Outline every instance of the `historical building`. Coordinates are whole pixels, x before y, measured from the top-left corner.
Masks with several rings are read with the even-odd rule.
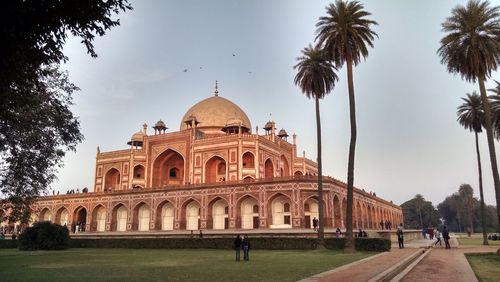
[[[183,117],[178,131],[170,131],[161,119],[150,130],[145,123],[142,130],[132,135],[128,149],[108,152],[97,151],[94,188],[94,192],[42,197],[37,203],[38,220],[48,220],[74,227],[78,225],[86,231],[123,231],[227,229],[285,228],[310,228],[313,218],[318,216],[317,181],[317,166],[315,162],[297,154],[295,134],[290,138],[284,129],[277,131],[274,122],[270,121],[261,129],[252,127],[250,120],[242,109],[227,99],[219,96],[217,85],[214,95],[192,106]],[[403,221],[401,207],[358,189],[354,191],[354,228],[377,229],[380,221],[390,221],[398,224]],[[325,228],[344,227],[346,204],[346,184],[329,177],[324,177]]]

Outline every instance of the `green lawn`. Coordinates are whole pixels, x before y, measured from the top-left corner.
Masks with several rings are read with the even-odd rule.
[[[463,238],[458,238],[459,244],[462,245],[482,245],[483,241],[483,238],[481,237],[475,237],[467,238],[469,237],[465,237]],[[500,246],[500,241],[498,241],[488,240],[489,245],[492,246]]]
[[[500,255],[492,254],[485,254],[483,255],[466,255],[466,256],[476,275],[479,281],[498,281],[500,274]]]
[[[64,251],[40,251],[30,252],[11,249],[2,249],[0,253],[0,281],[157,281],[294,281],[370,256],[376,253],[358,252],[354,254],[345,254],[341,251],[328,250],[302,251],[275,251],[259,250],[251,251],[249,262],[234,262],[234,252],[230,250],[181,250],[121,249],[72,249]]]

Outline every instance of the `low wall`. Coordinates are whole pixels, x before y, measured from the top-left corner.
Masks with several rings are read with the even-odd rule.
[[[396,231],[398,230],[381,230],[379,231],[372,231],[369,235],[370,237],[370,235],[375,238],[381,238],[390,240],[392,242],[398,242]],[[421,231],[419,230],[404,230],[404,240],[407,242],[417,239],[421,239]]]

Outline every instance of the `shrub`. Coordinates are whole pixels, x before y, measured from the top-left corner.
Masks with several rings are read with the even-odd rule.
[[[390,251],[391,247],[391,241],[387,239],[373,238],[355,238],[355,246],[356,250],[371,251],[380,251],[378,252],[386,251]]]
[[[67,228],[63,226],[46,221],[36,223],[31,227],[27,228],[19,237],[19,250],[58,250],[67,249],[69,246],[69,232]]]
[[[9,240],[4,239],[0,240],[0,249],[18,248],[18,240]]]
[[[212,249],[232,249],[234,238],[102,238],[100,239],[71,239],[70,243],[70,247],[75,248],[144,248],[179,249],[197,249],[201,248]],[[281,250],[292,249],[315,249],[317,246],[317,238],[272,237],[251,237],[251,249]],[[385,239],[371,238],[369,239],[356,239],[356,249],[366,251],[386,251],[390,250],[390,241]],[[327,249],[343,249],[345,245],[345,238],[326,238],[325,242]]]

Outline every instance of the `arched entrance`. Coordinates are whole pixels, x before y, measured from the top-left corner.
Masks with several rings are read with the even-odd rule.
[[[355,224],[358,229],[362,228],[362,211],[361,206],[359,202],[357,202],[356,207],[356,224]]]
[[[175,210],[173,205],[169,202],[165,202],[164,204],[159,207],[157,214],[160,215],[160,229],[163,230],[174,230],[174,212]]]
[[[167,149],[156,158],[153,165],[153,179],[152,183],[153,187],[163,187],[169,185],[176,185],[184,183],[184,159],[181,154],[177,152],[170,149]]]
[[[240,208],[241,214],[240,213],[241,219],[241,228],[244,229],[255,229],[259,228],[259,208],[258,201],[251,197],[247,198],[241,202]]]
[[[274,167],[272,162],[271,159],[267,159],[265,162],[264,169],[264,178],[273,178],[274,176]]]
[[[294,174],[294,176],[301,176],[304,174],[300,171],[296,171]]]
[[[290,176],[290,171],[288,162],[285,156],[283,155],[281,155],[280,160],[281,168],[281,172],[280,176],[283,177]]]
[[[226,181],[227,177],[226,172],[226,161],[222,158],[218,156],[214,156],[208,160],[205,165],[205,183],[212,183]]]
[[[250,169],[255,168],[255,159],[254,155],[250,152],[247,152],[243,154],[242,159],[243,162],[242,165],[244,169]]]
[[[40,213],[40,221],[52,221],[52,214],[48,208],[43,209]]]
[[[150,209],[148,205],[144,203],[139,203],[134,209],[134,222],[133,227],[135,230],[142,231],[149,231],[150,213]]]
[[[133,178],[136,179],[144,179],[145,175],[145,169],[143,165],[137,165],[134,167]]]
[[[126,231],[127,229],[128,210],[123,204],[119,204],[113,208],[112,217],[112,226],[111,230],[114,231]]]
[[[319,207],[317,199],[311,198],[310,198],[305,202],[304,207],[304,218],[305,228],[312,228],[313,226],[313,220],[314,218],[319,219]]]
[[[86,230],[87,211],[84,207],[80,207],[75,210],[73,218],[73,223],[76,224],[75,228],[75,232],[81,232]]]
[[[103,232],[105,231],[106,223],[106,209],[101,205],[99,205],[95,207],[93,212],[92,213],[92,222],[91,229],[92,231]]]
[[[106,172],[105,177],[104,183],[105,183],[104,187],[104,191],[111,191],[120,190],[120,172],[115,168],[111,168]]]
[[[229,227],[228,214],[229,216],[229,209],[228,205],[226,201],[222,199],[218,199],[211,207],[211,210],[213,226],[213,229],[223,230],[224,229],[228,229]]]
[[[67,225],[69,222],[69,213],[67,209],[63,207],[56,212],[55,220],[55,224],[56,223],[63,226]]]
[[[272,224],[269,228],[291,228],[291,209],[290,200],[286,197],[281,195],[272,200],[271,208],[272,220]]]
[[[200,205],[195,201],[191,201],[190,203],[186,205],[185,209],[186,217],[186,230],[197,230],[199,229],[200,221]]]

